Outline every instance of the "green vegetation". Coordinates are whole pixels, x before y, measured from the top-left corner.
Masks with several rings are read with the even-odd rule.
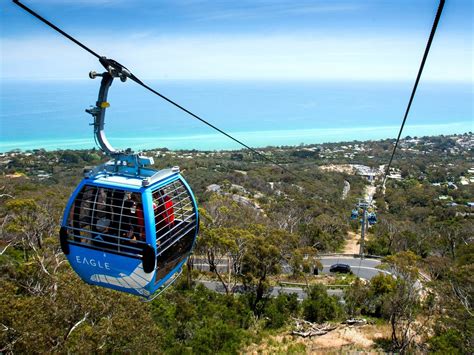
[[[323,285],[315,285],[310,287],[308,294],[308,298],[303,301],[302,305],[304,318],[309,321],[320,323],[337,319],[341,316],[343,312],[342,308],[339,304],[337,298],[328,295],[326,289]]]
[[[474,211],[465,204],[474,200],[474,184],[469,182],[472,166],[472,134],[459,136],[411,138],[402,141],[394,166],[403,178],[389,179],[384,195],[379,188],[375,196],[379,222],[368,230],[367,253],[383,256],[386,268],[396,276],[380,274],[367,282],[354,276],[338,277],[333,283],[346,285],[343,306],[336,298],[328,296],[326,286],[314,284],[313,270],[322,268],[317,254],[342,250],[348,231],[357,230],[357,223],[349,221],[350,211],[368,183],[363,177],[333,169],[334,164],[364,164],[374,169],[387,162],[393,141],[360,142],[260,149],[296,172],[300,178],[268,165],[246,151],[226,152],[169,151],[161,148],[147,153],[156,157],[157,168],[179,165],[200,201],[201,230],[195,254],[202,256],[209,266],[209,272],[200,272],[190,264],[177,284],[149,304],[128,295],[84,284],[71,270],[60,250],[57,237],[62,211],[74,187],[80,180],[84,166],[96,165],[105,160],[99,151],[53,151],[10,152],[0,157],[0,286],[2,290],[0,305],[0,352],[98,352],[231,353],[236,353],[249,344],[261,341],[269,334],[287,331],[293,316],[315,322],[338,322],[349,317],[365,317],[390,325],[391,337],[382,342],[387,350],[398,352],[472,353],[474,348],[473,294],[474,276]],[[292,267],[288,279],[310,284],[305,301],[299,302],[295,294],[270,297],[270,287],[283,271],[283,264]],[[222,285],[222,294],[207,290],[199,281],[211,277]],[[218,267],[224,258],[233,267],[230,276]],[[296,352],[304,351],[300,343],[287,347]],[[344,180],[350,184],[350,189],[343,200]]]

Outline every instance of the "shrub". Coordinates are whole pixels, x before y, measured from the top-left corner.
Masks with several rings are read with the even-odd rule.
[[[290,317],[292,315],[297,315],[299,308],[299,303],[298,305],[297,295],[293,293],[294,294],[279,294],[275,299],[269,299],[264,311],[264,315],[267,320],[266,326],[269,328],[276,329],[282,327]]]
[[[303,301],[302,305],[304,318],[309,321],[319,323],[336,319],[342,315],[342,309],[336,298],[328,295],[326,289],[323,285],[314,285],[309,289],[308,298]]]
[[[461,354],[465,353],[462,344],[463,344],[462,337],[457,330],[449,329],[443,334],[432,337],[428,342],[431,350],[434,354]]]

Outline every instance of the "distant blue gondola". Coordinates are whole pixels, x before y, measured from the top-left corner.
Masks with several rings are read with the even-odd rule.
[[[358,218],[359,214],[357,209],[353,209],[351,212],[351,220],[356,220]]]
[[[91,72],[90,77],[103,76],[96,106],[85,111],[93,115],[95,137],[101,149],[113,159],[107,163],[85,172],[85,177],[73,193],[65,209],[60,231],[60,243],[63,251],[75,272],[87,283],[134,294],[150,299],[155,292],[164,289],[173,282],[192,251],[197,237],[199,224],[198,209],[193,193],[181,174],[178,167],[161,170],[156,170],[146,167],[154,163],[152,158],[134,154],[130,151],[118,151],[112,148],[105,136],[104,127],[105,110],[109,105],[107,101],[107,92],[115,76],[125,81],[128,72],[117,63],[117,67],[109,67],[107,72],[100,74]]]
[[[373,225],[377,223],[377,218],[375,212],[372,212],[368,214],[367,220],[369,224],[369,225]]]

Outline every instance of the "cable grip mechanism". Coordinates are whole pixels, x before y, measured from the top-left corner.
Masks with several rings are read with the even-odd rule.
[[[107,71],[100,73],[93,71],[89,72],[89,78],[94,79],[98,77],[102,78],[96,105],[84,110],[93,116],[94,122],[93,121],[95,139],[101,150],[114,158],[116,166],[126,165],[137,169],[138,175],[140,167],[154,164],[153,158],[139,155],[135,153],[130,149],[124,151],[113,148],[106,136],[105,131],[105,116],[106,110],[110,105],[107,100],[108,92],[110,87],[113,82],[114,78],[118,77],[124,83],[130,75],[130,71],[115,61],[102,57],[101,56],[100,61]]]

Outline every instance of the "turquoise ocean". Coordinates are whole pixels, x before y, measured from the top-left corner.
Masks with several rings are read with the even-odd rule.
[[[228,81],[150,81],[149,84],[163,94],[251,146],[256,147],[307,144],[343,141],[396,138],[412,88],[413,82],[357,82],[353,81],[313,82],[276,81],[272,82]],[[92,117],[83,111],[95,103],[100,83],[97,79],[78,81],[1,81],[0,86],[0,153],[17,149],[26,150],[43,148],[48,150],[91,148],[95,146],[91,127]],[[239,145],[131,82],[116,81],[111,87],[108,100],[111,105],[106,116],[106,132],[111,143],[118,148],[131,148],[135,150],[156,148],[209,150],[240,149]],[[471,83],[453,83],[421,82],[410,113],[403,135],[418,136],[473,132],[473,88]]]

